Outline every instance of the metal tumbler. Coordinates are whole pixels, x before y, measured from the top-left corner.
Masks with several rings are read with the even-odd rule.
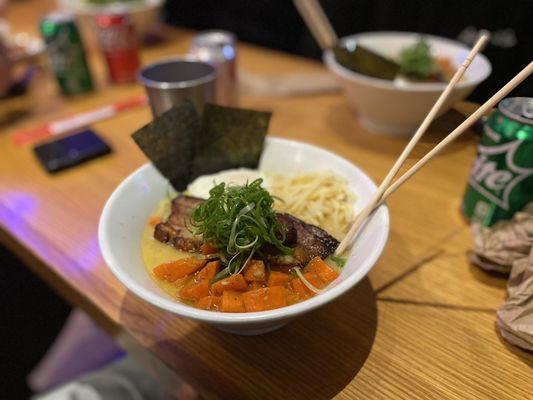
[[[160,115],[172,107],[186,100],[190,100],[195,106],[200,115],[206,102],[214,102],[215,96],[215,84],[217,73],[214,67],[204,62],[199,61],[189,56],[184,57],[168,59],[155,62],[141,69],[139,73],[139,81],[145,86],[148,96],[152,112],[155,117]]]

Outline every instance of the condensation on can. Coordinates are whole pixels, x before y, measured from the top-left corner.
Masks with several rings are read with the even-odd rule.
[[[502,219],[508,219],[533,199],[533,98],[510,98],[503,100],[495,111],[485,121],[483,133],[478,149],[478,153],[469,178],[462,205],[462,209],[465,216],[488,226]]]
[[[212,64],[217,70],[217,76],[215,84],[215,95],[216,103],[225,106],[238,106],[238,81],[236,65],[237,54],[236,47],[236,39],[234,34],[230,32],[221,30],[211,30],[198,33],[193,39],[190,49],[190,53],[202,61]]]

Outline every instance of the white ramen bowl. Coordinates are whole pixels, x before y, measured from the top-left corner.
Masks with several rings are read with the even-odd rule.
[[[387,241],[389,229],[389,214],[386,205],[381,206],[369,221],[364,231],[364,238],[357,240],[353,250],[338,279],[331,284],[328,290],[308,300],[290,306],[262,312],[240,313],[224,313],[197,309],[180,302],[167,294],[157,286],[146,270],[141,257],[141,234],[148,218],[156,206],[166,195],[168,187],[167,181],[149,162],[135,171],[118,186],[107,201],[101,216],[99,226],[99,243],[105,261],[118,280],[137,296],[154,305],[177,315],[213,325],[225,331],[238,334],[251,335],[264,333],[277,329],[293,318],[313,310],[331,301],[346,292],[364,278],[379,258]],[[363,205],[369,201],[376,190],[376,186],[368,176],[352,163],[326,150],[300,142],[277,138],[267,138],[259,169],[266,171],[289,174],[317,170],[331,170],[345,178],[358,197],[355,209],[361,209]]]
[[[324,62],[328,68],[338,79],[352,109],[356,112],[361,123],[371,132],[400,135],[409,135],[413,134],[446,86],[446,83],[435,82],[423,83],[407,82],[400,84],[394,81],[375,78],[349,70],[337,62],[332,51],[326,50],[323,55]],[[344,43],[354,40],[363,46],[391,59],[397,59],[401,51],[417,42],[421,36],[426,38],[434,55],[449,58],[454,68],[460,67],[471,49],[461,43],[450,39],[430,35],[407,32],[368,32],[348,36],[340,40]],[[491,74],[491,64],[484,55],[478,54],[465,73],[462,81],[458,82],[438,114],[441,115],[451,108],[455,103],[465,98],[483,81]]]

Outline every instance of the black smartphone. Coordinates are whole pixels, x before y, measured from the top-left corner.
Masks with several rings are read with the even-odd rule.
[[[48,172],[54,173],[67,168],[78,165],[86,161],[111,152],[111,148],[93,131],[88,129],[72,135],[36,146],[33,149],[37,157],[40,162]]]

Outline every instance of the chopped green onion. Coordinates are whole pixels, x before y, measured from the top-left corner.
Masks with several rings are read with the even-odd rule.
[[[285,228],[278,219],[273,208],[274,199],[267,190],[262,187],[262,179],[258,179],[243,186],[228,186],[223,182],[210,189],[210,197],[194,209],[191,216],[192,232],[203,237],[204,242],[208,242],[217,248],[220,259],[225,268],[227,274],[235,274],[241,271],[254,254],[262,255],[262,250],[266,245],[273,246],[282,254],[292,254],[292,249],[284,245],[285,237]]]
[[[346,259],[344,258],[332,255],[329,258],[338,266],[336,267],[342,268],[344,267],[346,263]]]
[[[218,281],[226,278],[230,276],[231,274],[229,268],[230,267],[227,267],[223,269],[218,273],[215,276],[212,280],[211,283],[214,283]]]
[[[398,61],[400,68],[400,73],[412,79],[423,80],[436,73],[438,69],[435,59],[431,53],[429,44],[423,37],[419,41],[412,46],[405,49],[401,52]]]

